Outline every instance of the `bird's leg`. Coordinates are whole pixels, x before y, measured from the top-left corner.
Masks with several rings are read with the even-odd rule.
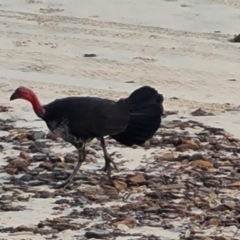
[[[86,156],[85,149],[85,143],[82,143],[81,146],[76,147],[78,151],[78,161],[77,165],[74,169],[74,170],[68,179],[64,182],[56,186],[58,187],[55,188],[64,188],[64,189],[68,187],[72,182],[75,176],[79,170],[81,166],[84,161]]]
[[[105,141],[103,137],[100,138],[101,146],[102,146],[105,160],[105,166],[103,170],[108,172],[108,175],[110,179],[111,177],[111,168],[110,163],[112,163],[115,169],[118,170],[117,166],[114,162],[111,157],[111,155],[109,155],[106,149],[106,146]]]

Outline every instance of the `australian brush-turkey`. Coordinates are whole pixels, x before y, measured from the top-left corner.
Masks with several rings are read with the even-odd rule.
[[[134,144],[141,145],[147,140],[151,138],[158,129],[160,125],[163,112],[163,95],[158,93],[154,88],[148,86],[144,86],[134,91],[128,98],[115,101],[94,97],[68,97],[56,100],[46,105],[41,105],[36,95],[32,90],[25,87],[18,87],[11,96],[9,100],[20,99],[25,99],[31,103],[34,111],[38,117],[45,121],[48,127],[52,132],[71,144],[76,147],[79,154],[78,163],[73,172],[67,180],[58,186],[58,188],[67,187],[72,181],[85,159],[85,145],[95,138],[100,140],[104,155],[105,161],[105,165],[104,170],[108,172],[109,178],[111,175],[111,162],[116,169],[116,166],[107,152],[104,139],[104,136],[109,136],[124,145],[131,146]]]

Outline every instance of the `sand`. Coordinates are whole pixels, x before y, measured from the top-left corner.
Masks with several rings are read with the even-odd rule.
[[[231,133],[240,136],[240,114],[238,110],[239,100],[240,78],[239,64],[240,60],[239,49],[240,45],[229,41],[235,34],[239,34],[239,18],[240,2],[236,0],[171,0],[167,1],[148,0],[116,1],[104,0],[99,1],[93,0],[84,1],[76,0],[0,0],[0,96],[1,104],[14,106],[14,111],[7,114],[0,114],[1,118],[9,117],[28,121],[18,121],[18,126],[32,126],[47,130],[43,123],[34,121],[36,118],[29,104],[23,101],[9,102],[9,96],[16,87],[24,85],[29,87],[36,91],[42,102],[46,103],[57,98],[72,95],[86,95],[106,97],[114,99],[125,96],[138,87],[144,85],[151,85],[164,94],[166,110],[179,110],[178,115],[173,117],[185,117],[222,127]],[[200,107],[216,115],[209,117],[191,117],[190,113]],[[98,56],[92,58],[82,57],[87,53],[93,53]],[[131,156],[131,151],[124,150],[125,156]],[[7,220],[1,215],[0,220],[1,224]],[[20,218],[15,219],[15,224],[19,225]],[[42,218],[46,218],[46,214],[42,213]],[[170,239],[177,239],[174,234]],[[33,235],[28,239],[35,239]],[[12,236],[7,239],[16,239]]]

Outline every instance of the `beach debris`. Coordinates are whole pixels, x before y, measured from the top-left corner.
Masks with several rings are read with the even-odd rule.
[[[0,105],[0,113],[3,112],[7,112],[12,111],[13,108],[9,106],[6,106]]]
[[[192,116],[214,116],[214,114],[203,110],[200,108],[190,113]]]
[[[240,42],[240,34],[236,35],[235,35],[233,39],[229,40],[232,42],[236,42],[234,43],[239,42]]]
[[[9,134],[1,137],[2,150],[1,154],[5,154],[0,172],[5,175],[0,194],[0,212],[5,214],[18,211],[26,214],[29,209],[33,210],[40,204],[45,208],[43,218],[35,221],[30,225],[21,222],[16,226],[6,224],[0,228],[1,234],[7,234],[11,236],[24,234],[32,238],[37,234],[45,236],[50,234],[56,238],[60,238],[60,234],[66,231],[70,231],[81,239],[103,239],[121,237],[143,239],[159,239],[159,235],[155,233],[129,233],[132,228],[145,229],[150,228],[154,230],[167,231],[171,234],[177,234],[175,238],[184,239],[199,239],[204,240],[215,239],[238,239],[239,235],[237,231],[240,220],[239,201],[238,191],[240,186],[239,176],[240,170],[240,140],[227,133],[224,129],[205,125],[197,121],[189,120],[166,120],[153,138],[148,141],[151,158],[139,158],[139,165],[134,171],[124,168],[118,173],[113,175],[111,181],[102,173],[96,163],[101,164],[103,156],[98,140],[91,144],[86,151],[88,164],[94,163],[92,168],[84,168],[76,177],[76,181],[69,192],[63,189],[55,190],[51,188],[53,183],[67,179],[76,163],[77,155],[76,151],[61,153],[56,150],[43,153],[43,149],[59,146],[64,146],[64,142],[46,138],[45,134],[35,138],[29,137],[35,130],[31,129],[13,129],[4,127]],[[126,159],[116,151],[117,161],[122,167],[127,166]],[[109,148],[121,147],[118,142],[105,138]],[[12,156],[7,155],[8,144],[15,149]],[[34,153],[31,146],[36,146]],[[21,145],[23,149],[14,148]],[[46,207],[51,201],[50,208]],[[133,147],[132,151],[139,151]],[[218,237],[218,231],[222,233]]]
[[[85,52],[84,57],[96,57],[97,55],[93,53],[86,53]]]

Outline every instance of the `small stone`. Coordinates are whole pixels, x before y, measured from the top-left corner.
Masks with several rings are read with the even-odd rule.
[[[232,42],[236,42],[234,43],[239,42],[240,42],[240,34],[237,35],[236,34],[232,40]]]
[[[240,187],[240,181],[236,181],[228,185],[228,187]]]
[[[130,229],[129,228],[127,225],[123,224],[118,224],[117,226],[119,230],[126,232]]]
[[[219,225],[220,221],[220,220],[216,218],[212,218],[208,221],[208,225],[216,226]]]
[[[67,199],[58,199],[60,200],[56,200],[55,203],[56,204],[68,204],[71,202]]]
[[[124,220],[116,222],[117,223],[112,223],[116,226],[118,226],[120,224],[126,225],[128,228],[134,228],[136,224],[136,220],[135,218],[131,216],[127,216]]]
[[[43,192],[39,192],[39,198],[52,198],[53,197],[53,193],[45,191],[41,191]]]
[[[34,231],[34,227],[24,226],[25,225],[21,225],[17,227],[14,229],[14,232],[33,232]]]
[[[29,132],[28,133],[28,139],[31,140],[35,141],[40,139],[44,139],[46,134],[44,133],[46,132],[40,131],[31,131]]]
[[[89,53],[88,55],[87,53],[83,55],[85,56],[83,57],[96,57],[97,55],[93,53]]]
[[[28,182],[32,180],[33,180],[33,176],[29,174],[27,174],[23,175],[21,178],[20,176],[20,181]]]
[[[150,144],[154,146],[155,146],[159,145],[160,141],[157,137],[154,137],[150,139]]]
[[[27,133],[22,133],[18,135],[17,135],[15,139],[19,140],[20,141],[27,140]]]
[[[1,144],[0,146],[0,151],[1,153],[4,149],[4,148]]]
[[[5,169],[6,173],[10,174],[8,175],[13,175],[18,174],[18,169],[16,168],[10,167],[6,167]]]
[[[165,153],[161,156],[159,156],[159,160],[162,161],[171,161],[175,159],[173,152],[168,152],[166,153]]]
[[[47,133],[46,138],[54,141],[57,141],[58,137],[59,139],[58,135],[55,134],[50,131],[50,132]]]
[[[190,113],[192,116],[214,116],[214,114],[212,113],[207,112],[203,110],[200,108]]]
[[[47,148],[48,146],[49,140],[45,139],[39,139],[35,141],[34,145],[36,149],[40,150],[44,148]]]
[[[47,157],[46,155],[41,155],[37,154],[39,155],[35,155],[32,157],[32,161],[35,162],[39,162],[44,161],[48,158]]]
[[[49,154],[48,157],[51,162],[54,163],[62,162],[63,160],[63,156],[61,154],[57,154],[56,153],[52,154]]]
[[[65,163],[75,163],[77,160],[77,155],[72,153],[67,153],[64,158]]]
[[[176,147],[176,151],[185,152],[183,151],[192,150],[198,150],[199,148],[198,144],[196,144],[196,143],[192,141],[188,141],[188,142],[181,144]]]
[[[192,155],[191,155],[188,160],[191,161],[199,160],[200,159],[204,159],[203,155],[199,153],[197,153]]]
[[[58,162],[53,165],[53,169],[66,169],[68,165],[64,162]]]
[[[199,168],[204,170],[205,169],[213,168],[213,164],[211,162],[203,160],[195,160],[197,161],[193,161],[192,164],[193,168]]]
[[[19,155],[20,157],[24,159],[29,160],[31,159],[31,155],[29,153],[22,151],[21,151]]]
[[[116,189],[120,191],[128,189],[127,188],[127,184],[125,182],[117,180],[113,180],[113,184]]]
[[[170,184],[166,185],[163,185],[158,188],[158,189],[162,190],[166,190],[179,189],[185,189],[186,188],[185,184]]]
[[[136,175],[129,178],[128,177],[128,181],[129,181],[134,184],[142,184],[146,183],[146,179],[144,178],[143,174],[138,174]]]
[[[145,141],[145,143],[141,146],[144,148],[149,148],[150,146],[151,145],[149,140]]]
[[[51,162],[47,161],[44,162],[39,165],[39,167],[44,169],[48,171],[52,171],[53,169],[53,164]]]
[[[102,230],[97,230],[93,231],[87,231],[84,236],[89,239],[94,238],[98,239],[102,239],[110,236],[110,232]]]

